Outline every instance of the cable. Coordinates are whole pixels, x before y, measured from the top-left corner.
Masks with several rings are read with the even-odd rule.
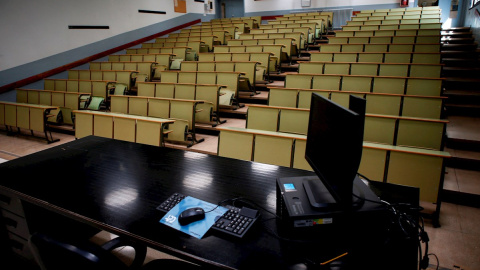
[[[357,195],[352,192],[352,195],[361,200],[385,205],[391,215],[391,227],[389,228],[389,232],[394,232],[396,228],[408,239],[414,235],[418,238],[418,248],[420,260],[418,265],[419,269],[426,269],[429,265],[429,256],[432,255],[436,257],[438,270],[439,261],[436,255],[428,252],[428,244],[429,240],[427,232],[424,229],[424,222],[423,217],[419,216],[420,222],[416,221],[413,217],[412,213],[421,211],[425,208],[407,203],[391,203],[384,200],[376,201],[367,199]],[[265,208],[253,201],[249,199],[241,197],[237,197],[232,199],[226,199],[219,202],[216,207],[208,211],[209,213],[229,200],[234,207],[236,202],[243,202],[252,205],[256,208],[260,209],[272,215],[272,217],[262,221],[264,227],[267,233],[282,241],[302,243],[310,243],[316,240],[308,240],[284,238],[279,235],[271,227],[266,225],[265,223],[272,220],[282,220],[282,218],[275,213]],[[360,177],[370,181],[368,178],[363,175],[358,173]],[[425,249],[422,253],[422,243],[425,243]]]
[[[430,257],[431,255],[434,256],[436,258],[437,266],[436,265],[436,270],[438,270],[440,265],[439,264],[439,260],[437,255],[432,253],[428,254]]]
[[[260,209],[268,213],[281,220],[282,218],[275,213],[267,209],[255,202],[249,199],[242,197],[237,197],[233,199],[231,199],[232,203],[235,207],[235,202],[240,201],[249,204],[255,208],[255,207]]]
[[[223,200],[218,203],[217,204],[213,209],[206,211],[204,212],[207,213],[211,212],[218,208],[222,204],[227,201],[231,199],[225,199]]]
[[[434,255],[437,260],[437,270],[439,263],[438,257],[434,254],[428,253],[428,246],[429,238],[424,226],[424,221],[423,217],[419,216],[421,223],[415,220],[407,211],[414,212],[419,212],[425,209],[420,206],[414,206],[410,204],[406,203],[402,203],[392,204],[381,199],[380,203],[385,204],[392,214],[396,221],[393,225],[397,225],[405,236],[408,239],[413,232],[416,232],[416,236],[418,237],[418,245],[419,257],[421,258],[419,262],[419,269],[424,269],[428,268],[429,264],[429,255]],[[368,181],[372,181],[360,173],[357,173],[360,177],[365,179]],[[422,243],[426,244],[424,252],[422,252]],[[378,203],[378,202],[365,199],[367,201]],[[357,195],[353,194],[354,196],[358,197]],[[403,208],[403,211],[400,209]]]
[[[232,206],[236,206],[234,202],[241,201],[248,204],[253,205],[252,209],[256,207],[261,209],[266,212],[267,212],[272,215],[276,218],[280,219],[282,218],[275,214],[277,213],[272,212],[265,208],[261,206],[257,203],[249,199],[247,199],[243,197],[235,197],[237,198],[233,198],[225,199],[217,203],[217,205],[212,209],[204,212],[207,213],[211,212],[213,211],[220,206],[227,202],[231,202]]]

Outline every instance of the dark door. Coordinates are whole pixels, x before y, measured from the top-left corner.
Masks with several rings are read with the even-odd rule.
[[[217,14],[216,14],[218,18],[223,18],[240,17],[244,17],[244,0],[217,0]]]

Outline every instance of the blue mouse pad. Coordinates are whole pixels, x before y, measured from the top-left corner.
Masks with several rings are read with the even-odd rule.
[[[159,222],[183,232],[199,239],[201,239],[204,235],[210,228],[228,209],[224,207],[197,199],[189,196],[187,196],[182,200],[167,213]],[[183,226],[178,223],[178,217],[184,210],[195,207],[199,207],[204,209],[205,213],[205,219],[194,222]]]

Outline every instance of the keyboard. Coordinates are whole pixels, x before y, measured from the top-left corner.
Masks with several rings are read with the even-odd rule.
[[[258,210],[253,209],[246,207],[237,207],[230,205],[222,205],[228,209],[215,223],[210,229],[236,237],[241,238],[246,234],[258,218]],[[156,209],[164,212],[168,212],[170,210],[184,198],[187,196],[179,193],[175,193],[166,200],[159,205]]]

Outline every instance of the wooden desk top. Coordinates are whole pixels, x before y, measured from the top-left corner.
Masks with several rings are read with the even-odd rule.
[[[58,109],[58,106],[48,105],[37,104],[21,103],[5,101],[0,101],[0,104],[9,105],[19,106],[24,107],[28,107],[41,109],[48,110],[54,109]]]
[[[368,265],[382,257],[373,251],[370,242],[360,238],[369,234],[358,232],[355,228],[332,234],[330,229],[309,233],[307,238],[294,238],[282,233],[277,224],[274,214],[276,210],[276,177],[313,176],[312,172],[191,152],[182,150],[138,144],[92,136],[81,139],[0,164],[0,188],[13,193],[27,202],[97,228],[138,240],[154,248],[194,262],[220,269],[287,269],[290,265],[308,260],[323,262],[347,251],[356,254],[351,245],[359,245],[358,251],[368,252]],[[157,206],[175,192],[192,196],[205,201],[216,203],[229,198],[244,197],[254,202],[262,215],[257,225],[242,239],[233,239],[210,231],[202,240],[194,238],[159,223],[164,213],[156,210]],[[366,254],[359,254],[360,259]],[[367,239],[373,240],[370,234]]]
[[[106,116],[120,118],[128,119],[145,121],[161,123],[172,123],[176,121],[172,119],[167,119],[155,117],[142,116],[138,115],[133,115],[120,113],[108,112],[101,111],[85,110],[74,110],[73,113],[88,114]]]

